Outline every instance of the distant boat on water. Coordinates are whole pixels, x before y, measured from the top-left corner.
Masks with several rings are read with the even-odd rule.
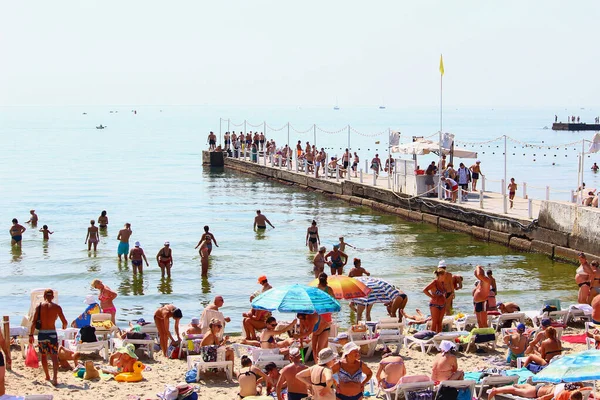
[[[103,126],[102,124],[98,126],[96,126],[96,129],[105,129],[106,127],[107,126]]]
[[[385,109],[387,108],[383,105],[380,105],[379,108],[381,110]]]

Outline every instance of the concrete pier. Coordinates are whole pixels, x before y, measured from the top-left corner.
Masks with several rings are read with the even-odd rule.
[[[344,179],[335,177],[323,178],[297,171],[294,162],[290,168],[273,166],[261,156],[256,163],[248,160],[225,157],[225,167],[279,181],[283,183],[296,185],[301,189],[317,191],[329,196],[382,211],[399,215],[408,220],[433,224],[443,229],[458,231],[470,234],[480,240],[497,242],[521,251],[536,252],[567,261],[576,262],[578,252],[582,251],[590,254],[592,259],[600,257],[593,255],[600,253],[597,243],[600,238],[600,230],[594,228],[600,225],[600,211],[565,202],[547,201],[536,201],[530,210],[530,200],[515,199],[515,207],[505,212],[505,196],[499,193],[484,192],[482,200],[477,193],[469,193],[469,202],[451,203],[435,198],[413,197],[388,189],[388,178],[384,175],[374,179],[372,174],[363,173],[363,183],[353,176],[349,181],[345,175]],[[203,162],[211,160],[207,154],[203,154]]]

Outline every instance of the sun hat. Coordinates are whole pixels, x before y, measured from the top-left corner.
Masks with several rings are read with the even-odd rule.
[[[164,244],[164,246],[169,246],[170,244],[170,242],[169,241],[165,241]]]
[[[189,324],[194,325],[199,325],[200,321],[199,318],[192,318],[191,321],[191,323]]]
[[[445,260],[441,260],[440,262],[439,260],[438,267],[439,268],[446,268],[447,266]]]
[[[289,356],[292,357],[296,357],[300,356],[300,350],[296,347],[291,347],[289,351]]]
[[[340,341],[341,340],[348,340],[349,338],[348,334],[346,333],[341,333],[332,341],[336,343]]]
[[[131,358],[138,359],[138,357],[135,352],[135,347],[132,343],[128,343],[124,346],[122,347],[117,351],[120,353],[129,355]]]
[[[266,275],[263,275],[258,277],[258,283],[261,284],[265,281],[269,281],[268,280]]]
[[[360,347],[353,342],[349,342],[344,345],[342,349],[343,350],[342,357],[343,358],[345,357],[353,351],[358,351],[360,354]]]
[[[145,319],[144,318],[140,318],[135,322],[139,325],[142,325],[146,323]]]
[[[440,344],[440,350],[444,353],[448,352],[454,349],[455,347],[453,343],[447,340],[442,340]]]
[[[548,318],[544,318],[543,320],[542,318],[541,325],[545,327],[551,326],[551,320]]]
[[[526,328],[525,324],[521,323],[520,322],[517,326],[517,330],[520,331],[525,331],[526,329]]]
[[[338,356],[328,347],[321,350],[318,355],[318,364],[320,365],[324,365],[331,361],[336,360]]]
[[[86,304],[91,305],[95,303],[96,303],[95,297],[92,295],[86,295],[84,302]]]
[[[481,163],[481,161],[479,160],[477,160],[476,163]]]
[[[135,242],[135,247],[140,247],[140,242],[138,241]]]

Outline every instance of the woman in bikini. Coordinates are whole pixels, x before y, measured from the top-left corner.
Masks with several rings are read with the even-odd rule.
[[[208,260],[210,252],[212,248],[211,235],[203,235],[200,241],[195,248],[200,247],[199,252],[201,258],[201,262],[202,276],[206,277],[208,273]]]
[[[266,349],[272,349],[279,348],[281,353],[287,353],[287,348],[295,341],[291,338],[278,342],[274,336],[290,331],[297,323],[296,319],[286,326],[277,330],[276,328],[278,324],[275,318],[271,316],[267,318],[265,326],[258,339],[259,340],[242,340],[242,343],[252,345]]]
[[[88,251],[90,251],[93,244],[94,251],[98,250],[97,249],[97,245],[99,241],[99,234],[98,227],[95,226],[95,221],[91,219],[90,223],[90,227],[88,227],[85,243],[88,244]]]
[[[103,210],[97,220],[99,225],[99,228],[102,230],[106,230],[109,221],[107,215],[107,211]]]
[[[332,372],[338,375],[339,380],[336,391],[336,398],[340,400],[359,400],[363,399],[364,386],[372,377],[372,370],[364,363],[360,359],[360,347],[353,342],[349,342],[343,346],[343,351],[341,359],[333,365]]]
[[[252,360],[246,355],[241,356],[241,368],[237,377],[238,379],[240,390],[237,396],[241,399],[247,397],[261,395],[262,391],[262,387],[258,384],[259,381],[272,382],[271,378],[258,368],[252,365]]]
[[[178,343],[181,339],[179,329],[179,323],[183,316],[182,311],[172,304],[167,304],[156,310],[154,315],[154,319],[158,332],[160,346],[164,356],[167,357],[167,353],[169,345],[169,341]],[[170,320],[172,317],[175,321],[174,328],[176,334],[177,340],[174,339],[170,331]]]
[[[209,233],[209,226],[204,226],[204,228],[203,228],[205,232],[203,233],[199,243],[200,243],[206,239],[206,237],[210,237],[211,241],[213,241],[208,243],[207,242],[208,255],[210,256],[212,252],[212,242],[214,242],[215,246],[219,247],[216,240],[214,236],[210,231]]]
[[[556,329],[552,327],[548,327],[545,331],[546,339],[541,342],[540,349],[540,354],[531,354],[524,360],[523,366],[526,367],[532,362],[540,366],[544,367],[548,365],[552,358],[561,354],[562,352],[562,346],[561,342],[557,337]]]
[[[431,330],[437,333],[442,332],[442,322],[445,314],[446,292],[444,285],[445,268],[438,268],[435,272],[436,278],[428,285],[424,288],[423,293],[431,299],[429,304],[431,317]]]
[[[300,313],[296,315],[299,322],[299,333],[293,337],[296,339],[300,339],[312,335],[311,344],[313,354],[319,354],[319,351],[327,347],[328,345],[328,339],[331,328],[330,323],[325,320],[318,314],[304,314]]]
[[[317,224],[315,220],[313,220],[310,227],[307,229],[306,240],[306,244],[309,248],[309,250],[313,252],[317,252],[320,241]]]
[[[111,314],[111,319],[114,325],[116,323],[116,308],[113,303],[113,300],[117,297],[117,293],[112,290],[107,286],[105,286],[100,280],[96,279],[91,282],[91,287],[100,291],[98,298],[103,313],[107,313]]]
[[[339,244],[335,244],[332,251],[330,251],[325,257],[326,262],[329,257],[330,259],[330,263],[331,275],[335,275],[336,273],[339,275],[343,275],[343,268],[346,264],[348,260],[348,256],[343,252],[339,251]]]
[[[319,280],[317,287],[319,289],[330,295],[331,297],[335,298],[334,292],[332,288],[328,285],[328,276],[327,274],[323,272],[323,273],[319,274],[318,280]],[[330,323],[332,322],[332,313],[325,313],[320,316],[326,321]]]
[[[575,280],[579,287],[578,298],[578,302],[581,304],[589,304],[591,300],[590,298],[591,284],[592,284],[591,280],[595,278],[595,274],[584,253],[580,253],[578,254],[580,265],[576,271]]]
[[[163,248],[157,254],[156,258],[158,265],[161,270],[161,277],[164,278],[166,270],[167,278],[171,278],[171,269],[173,264],[172,251],[170,247],[170,242],[166,241]]]
[[[318,354],[318,364],[299,372],[296,376],[297,379],[305,384],[312,395],[312,399],[317,400],[336,400],[336,396],[334,391],[335,383],[333,376],[332,368],[336,361],[337,357],[330,348],[323,348]]]
[[[406,368],[403,359],[398,354],[392,353],[388,353],[380,362],[378,370],[376,374],[376,378],[380,387],[384,389],[388,389],[397,385],[401,378],[406,375]]]
[[[234,351],[230,347],[226,347],[226,343],[229,339],[229,336],[225,335],[221,340],[222,333],[221,333],[223,326],[222,321],[216,318],[212,318],[209,323],[209,330],[204,337],[201,342],[200,346],[219,346],[217,347],[225,346],[225,360],[232,362],[232,367],[233,369],[234,357]]]
[[[408,301],[408,297],[402,290],[396,289],[398,293],[390,302],[384,304],[389,316],[394,318],[398,315],[398,321],[402,323],[403,317],[403,311]]]

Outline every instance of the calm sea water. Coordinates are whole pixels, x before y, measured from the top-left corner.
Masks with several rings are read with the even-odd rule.
[[[466,289],[458,293],[457,308],[471,310],[472,268],[478,263],[495,270],[501,299],[514,301],[533,309],[545,298],[559,298],[567,302],[576,302],[576,287],[573,281],[574,266],[553,262],[543,255],[518,253],[502,246],[480,242],[465,234],[442,232],[427,224],[413,224],[401,219],[232,171],[202,167],[200,152],[206,145],[207,130],[219,131],[219,117],[230,118],[234,124],[247,120],[256,126],[264,120],[275,129],[289,121],[294,129],[307,130],[313,123],[332,132],[349,123],[359,132],[370,134],[390,129],[401,129],[404,143],[413,135],[429,135],[439,129],[439,116],[434,109],[399,110],[307,108],[285,108],[151,107],[109,106],[105,107],[0,107],[0,134],[2,138],[0,221],[4,221],[6,236],[0,243],[0,313],[18,321],[29,307],[29,293],[32,288],[53,287],[59,291],[59,301],[70,321],[83,310],[83,296],[93,293],[88,284],[97,277],[117,291],[118,323],[142,316],[149,318],[161,302],[172,302],[182,308],[186,321],[199,312],[218,293],[225,297],[224,313],[233,319],[231,330],[239,330],[241,314],[249,308],[248,296],[259,288],[255,278],[265,273],[273,285],[311,281],[311,256],[304,245],[305,231],[313,218],[318,221],[323,243],[329,247],[342,235],[360,250],[349,249],[349,257],[360,257],[369,271],[396,284],[409,295],[408,309],[427,308],[422,289],[430,280],[439,259],[446,259],[452,271],[464,275]],[[488,140],[504,134],[532,143],[565,143],[593,136],[589,133],[554,132],[542,129],[558,110],[447,110],[444,125],[462,141]],[[550,150],[516,149],[514,158],[509,151],[508,172],[542,187],[549,183],[567,190],[577,185],[577,145]],[[116,263],[116,235],[125,222],[132,223],[132,241],[140,240],[151,264],[141,278],[133,278],[130,265]],[[54,233],[48,243],[43,243],[41,233],[29,228],[25,234],[21,253],[11,249],[8,231],[12,217],[26,222],[29,208],[37,209],[41,225],[47,224]],[[209,224],[221,247],[214,248],[208,280],[200,278],[200,260],[195,247],[205,224]],[[84,241],[89,220],[98,218],[101,210],[107,210],[110,224],[96,254],[88,252]],[[365,159],[386,151],[387,135],[368,137],[351,133],[351,146]],[[482,146],[480,156],[487,177],[499,180],[503,173],[501,149]],[[172,281],[162,280],[154,257],[165,240],[170,240],[175,259]],[[333,135],[317,130],[317,145],[340,150],[347,146],[347,130]],[[251,230],[255,209],[261,208],[277,228],[259,236]],[[291,129],[290,142],[313,140],[312,132],[300,134]],[[287,142],[287,129],[267,132],[279,143]],[[599,185],[597,175],[585,172],[588,188]],[[339,319],[346,324],[351,318],[346,303]],[[581,110],[579,115],[590,120],[596,115],[594,110]],[[383,315],[383,307],[375,306],[374,315]],[[93,128],[100,123],[109,127],[103,131]],[[587,169],[595,159],[586,159]]]

